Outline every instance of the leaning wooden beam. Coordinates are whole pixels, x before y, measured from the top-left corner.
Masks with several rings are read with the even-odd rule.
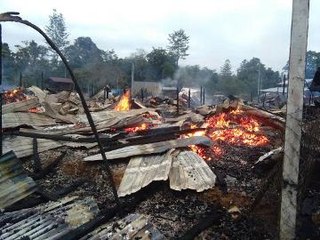
[[[186,189],[190,189],[198,191],[196,192],[201,192],[208,189],[212,188],[215,184],[216,177],[210,168],[200,156],[193,152],[189,151],[185,151],[180,153],[177,157],[173,159],[172,166],[169,176],[170,184],[170,188],[176,190],[180,191]]]
[[[171,166],[172,160],[171,151],[168,151],[167,153],[159,155],[143,156],[136,157],[132,157],[126,169],[118,190],[118,196],[120,197],[131,194],[138,191],[142,188],[150,184],[151,182],[156,181],[167,180]]]
[[[280,224],[280,239],[294,239],[295,237],[297,209],[298,208],[297,201],[298,194],[297,189],[298,189],[299,169],[300,149],[303,103],[303,99],[305,76],[305,64],[308,38],[309,6],[309,0],[293,0],[290,53],[289,64],[289,75],[288,96],[286,122],[285,143],[284,153],[282,194]]]
[[[173,140],[154,143],[141,145],[130,146],[110,151],[105,153],[108,160],[109,159],[115,159],[124,158],[141,155],[145,155],[164,152],[170,149],[175,148],[179,148],[188,146],[193,145],[201,144],[202,145],[211,146],[212,144],[211,140],[207,137],[203,136],[196,136],[188,138]],[[84,158],[84,161],[93,161],[102,160],[101,154],[97,154]]]

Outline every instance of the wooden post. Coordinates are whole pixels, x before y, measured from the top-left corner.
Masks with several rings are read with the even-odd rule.
[[[201,85],[200,90],[200,105],[202,105],[202,93],[203,89]]]
[[[205,88],[203,88],[203,98],[202,96],[203,101],[202,104],[205,105]]]
[[[283,179],[280,222],[280,239],[295,239],[296,226],[298,186],[299,167],[300,151],[301,129],[303,105],[303,94],[305,75],[305,60],[307,47],[308,31],[309,5],[309,0],[293,0],[290,50],[289,65],[289,80],[288,89],[287,112],[286,122],[285,141],[283,168]]]

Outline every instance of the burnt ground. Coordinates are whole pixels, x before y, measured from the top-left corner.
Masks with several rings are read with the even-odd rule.
[[[256,147],[234,146],[220,142],[219,146],[225,149],[224,156],[212,156],[212,160],[207,162],[217,176],[216,187],[201,193],[189,190],[179,192],[169,189],[169,182],[157,182],[130,196],[121,198],[121,202],[131,206],[125,213],[137,212],[149,216],[152,223],[169,239],[277,239],[277,217],[279,197],[279,181],[270,180],[269,174],[276,165],[275,161],[267,162],[253,168],[254,164],[261,155],[277,147],[278,141],[270,141],[269,145],[262,147]],[[88,156],[88,149],[70,149],[66,147],[58,149],[40,153],[41,162],[46,166],[56,159],[63,152],[67,152],[59,164],[45,177],[37,181],[43,190],[54,195],[61,194],[65,188],[79,182],[83,183],[67,195],[69,196],[77,195],[82,197],[93,196],[96,200],[100,209],[106,209],[116,206],[112,191],[104,165],[100,162],[82,162],[83,157]],[[119,186],[123,174],[129,159],[110,161],[115,186]],[[31,172],[33,171],[31,158],[22,159],[24,167]],[[29,197],[24,203],[35,203],[35,195]],[[280,138],[270,131],[270,137]],[[19,208],[19,203],[12,206]],[[266,190],[267,184],[271,190]]]
[[[152,223],[169,239],[278,239],[278,222],[279,216],[281,164],[279,158],[268,160],[256,166],[255,163],[259,157],[265,153],[282,145],[281,134],[274,131],[266,131],[272,139],[269,145],[262,147],[233,146],[223,143],[216,143],[227,151],[221,156],[212,156],[212,160],[207,162],[217,176],[216,187],[201,193],[188,190],[178,192],[170,189],[168,182],[156,182],[136,193],[120,199],[123,204],[130,207],[123,210],[123,214],[137,212],[149,216]],[[112,191],[104,165],[100,162],[82,162],[83,157],[88,156],[88,149],[72,149],[63,147],[58,149],[40,153],[41,162],[45,167],[63,152],[67,153],[60,162],[48,175],[37,181],[43,190],[56,195],[61,194],[65,188],[81,181],[81,185],[73,189],[68,195],[87,196],[93,196],[96,200],[100,209],[108,209],[116,206]],[[318,161],[303,202],[301,216],[299,216],[299,229],[297,239],[319,239],[320,213],[320,194],[319,163]],[[119,186],[123,174],[128,161],[127,159],[110,161],[115,186]],[[34,205],[46,200],[34,194],[23,201],[13,205],[11,210]],[[22,159],[24,167],[32,173],[32,158]],[[115,218],[120,217],[120,213]]]

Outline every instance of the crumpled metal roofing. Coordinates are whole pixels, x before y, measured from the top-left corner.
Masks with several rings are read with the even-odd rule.
[[[24,198],[31,194],[37,190],[37,185],[31,177],[28,177],[24,171],[22,166],[19,160],[13,151],[10,151],[0,157],[0,209],[3,209]]]
[[[11,212],[0,213],[0,239],[10,240],[23,239],[34,239],[38,240],[55,239],[62,239],[68,233],[74,229],[88,222],[96,217],[99,212],[98,206],[93,198],[78,199],[77,197],[66,197],[56,202],[52,202],[32,208]]]
[[[161,240],[166,239],[155,226],[151,224],[147,216],[138,213],[134,213],[127,216],[115,222],[112,221],[97,228],[93,231],[80,239],[81,240],[89,240],[116,239],[140,239]]]

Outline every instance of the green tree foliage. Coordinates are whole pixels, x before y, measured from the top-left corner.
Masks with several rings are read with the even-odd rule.
[[[16,45],[17,50],[14,56],[15,60],[15,64],[24,77],[24,82],[25,80],[26,85],[31,85],[33,84],[38,85],[41,80],[41,76],[43,72],[49,69],[49,62],[47,56],[48,50],[45,46],[39,45],[34,41],[23,41],[24,46]]]
[[[320,66],[320,52],[311,51],[307,51],[306,58],[306,68],[305,77],[308,79],[310,79],[314,77],[315,72],[318,66],[319,68]]]
[[[258,82],[260,77],[260,89],[272,87],[275,87],[277,83],[281,81],[279,71],[274,71],[270,68],[266,68],[264,64],[262,64],[259,58],[253,58],[249,61],[247,60],[243,60],[237,72],[237,77],[240,82],[244,85],[244,93],[248,95],[253,94],[253,96],[257,96],[258,92]]]
[[[3,69],[3,81],[5,84],[9,84],[11,85],[15,83],[14,80],[16,73],[14,54],[11,51],[8,44],[7,43],[3,43],[2,46],[2,51]]]
[[[175,67],[174,60],[170,54],[168,54],[166,50],[161,48],[154,48],[151,52],[146,55],[147,63],[148,61],[149,66],[148,70],[149,74],[148,78],[149,78],[155,81],[158,81],[162,79],[170,77],[171,79],[173,76],[173,74],[175,70]]]
[[[47,34],[59,49],[60,51],[64,52],[65,48],[69,45],[68,37],[69,37],[63,15],[62,14],[57,12],[56,9],[53,9],[53,13],[49,16],[49,24],[45,29]]]
[[[175,31],[169,35],[168,42],[169,40],[168,50],[172,55],[175,59],[175,62],[178,67],[178,65],[180,59],[184,59],[190,54],[187,54],[187,52],[189,48],[189,35],[188,37],[183,29],[179,29],[181,30]]]
[[[80,37],[76,39],[75,38],[74,44],[71,45],[66,48],[66,55],[72,67],[76,68],[80,68],[89,65],[93,65],[100,62],[103,62],[104,59],[109,59],[106,55],[107,53],[99,49],[96,45],[91,39],[90,37]]]
[[[235,75],[232,72],[232,68],[231,63],[229,59],[227,59],[222,67],[221,67],[219,76],[219,80],[218,89],[223,93],[226,95],[236,95],[240,93],[241,93],[242,87]]]

